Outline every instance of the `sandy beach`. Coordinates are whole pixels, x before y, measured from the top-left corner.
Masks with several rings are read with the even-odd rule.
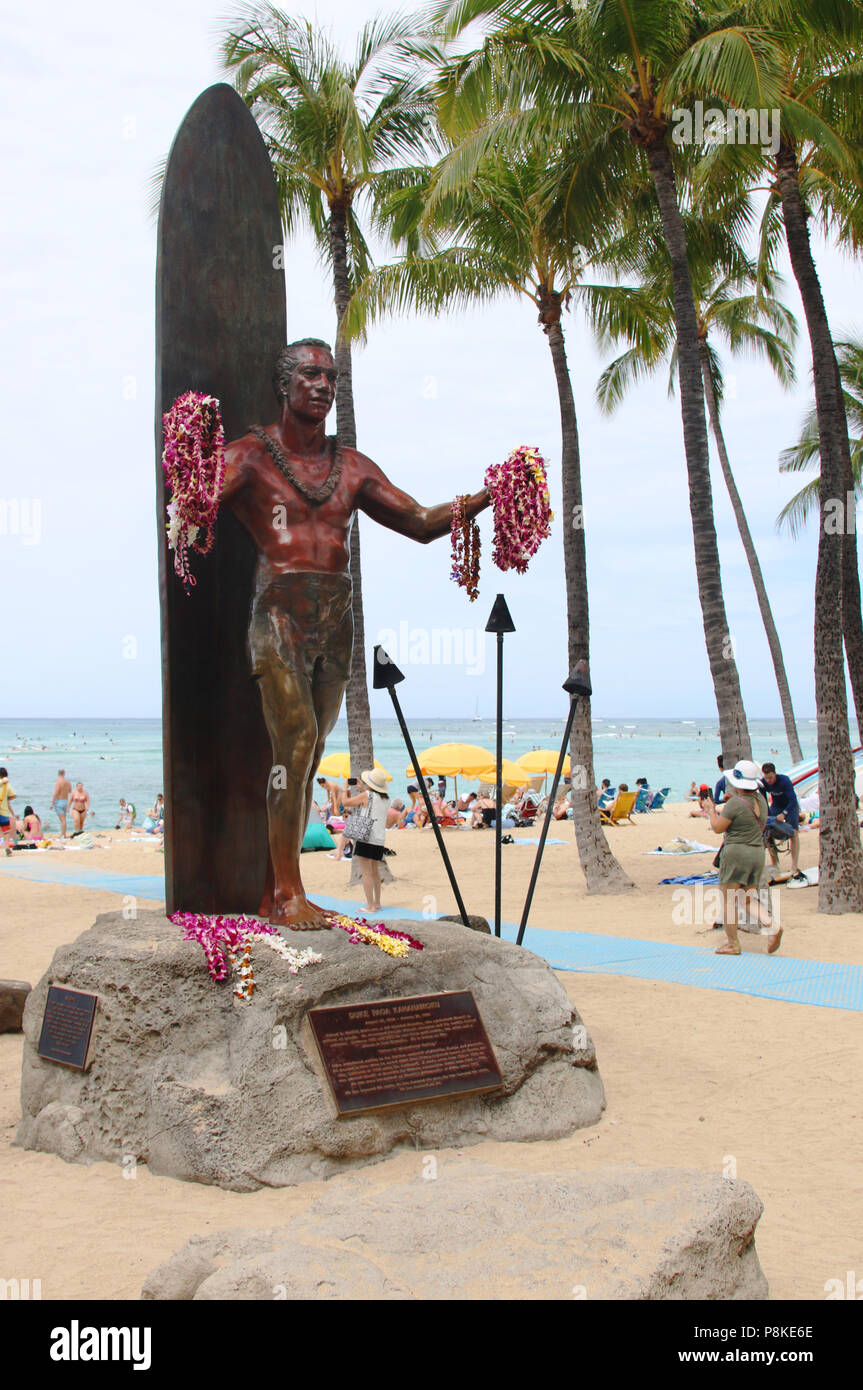
[[[560,978],[593,1036],[609,1104],[599,1125],[554,1143],[494,1144],[440,1154],[442,1172],[469,1156],[532,1172],[588,1170],[619,1163],[723,1171],[732,1160],[766,1205],[756,1236],[759,1255],[774,1298],[823,1300],[825,1282],[863,1268],[859,1222],[861,1118],[859,1063],[863,1022],[857,1012],[612,975],[560,972]],[[268,1227],[309,1206],[325,1184],[239,1194],[152,1176],[143,1164],[131,1182],[112,1164],[70,1165],[53,1156],[11,1147],[18,1121],[21,1034],[0,1036],[0,1196],[4,1212],[0,1275],[41,1280],[43,1299],[136,1298],[146,1274],[192,1235],[230,1226]],[[623,896],[587,898],[568,823],[549,832],[568,843],[548,846],[531,919],[536,927],[635,937],[714,950],[718,934],[673,919],[672,889],[657,882],[667,876],[707,871],[710,855],[660,859],[645,853],[679,835],[712,844],[710,828],[679,804],[608,832],[610,842],[638,890]],[[37,982],[58,946],[90,927],[97,913],[117,908],[115,893],[15,878],[0,864],[0,975]],[[782,891],[783,942],[779,957],[863,964],[862,918],[818,916],[816,889]],[[432,833],[389,832],[395,882],[384,889],[384,905],[445,913],[455,909]],[[468,909],[490,917],[493,907],[493,834],[450,831],[447,841]],[[90,871],[160,874],[163,861],[154,844],[115,834],[99,841],[100,848],[62,856]],[[502,916],[518,921],[533,861],[532,849],[505,846]],[[360,899],[347,885],[350,866],[317,854],[303,856],[304,878],[309,892]],[[421,1174],[421,1154],[403,1151],[363,1172],[375,1186]],[[817,832],[802,832],[801,867],[818,863]],[[140,899],[140,908],[162,905]]]

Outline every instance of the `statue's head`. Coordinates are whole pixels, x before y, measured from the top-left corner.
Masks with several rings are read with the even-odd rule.
[[[281,407],[287,403],[296,414],[323,420],[331,409],[335,396],[336,371],[331,346],[323,340],[307,338],[289,344],[280,351],[276,360],[272,381],[274,392]]]

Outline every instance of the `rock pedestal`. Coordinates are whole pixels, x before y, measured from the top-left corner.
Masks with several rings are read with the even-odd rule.
[[[371,945],[353,944],[342,930],[291,935],[291,944],[321,951],[325,960],[292,976],[285,961],[261,944],[252,948],[256,986],[252,1001],[237,1000],[229,983],[212,983],[199,945],[181,940],[179,929],[158,912],[144,912],[131,922],[119,912],[100,915],[93,927],[56,953],[50,969],[34,989],[25,1008],[21,1122],[16,1141],[25,1148],[53,1152],[70,1161],[121,1160],[133,1156],[157,1173],[241,1191],[323,1178],[355,1165],[374,1162],[399,1146],[440,1149],[474,1144],[486,1138],[517,1141],[555,1139],[597,1121],[606,1102],[592,1042],[561,985],[545,962],[523,949],[446,922],[386,923],[409,933],[425,945],[402,959],[389,957]],[[472,990],[504,1080],[499,1091],[417,1103],[337,1118],[306,1018],[309,1008],[458,990]],[[42,1061],[35,1052],[50,983],[66,984],[100,996],[87,1073]]]
[[[763,1205],[747,1183],[690,1171],[617,1168],[589,1173],[523,1174],[473,1160],[443,1159],[433,1180],[427,1180],[419,1154],[415,1179],[374,1191],[370,1175],[351,1175],[283,1227],[267,1230],[232,1230],[192,1239],[147,1278],[141,1295],[146,1300],[401,1299],[712,1300],[763,1299],[769,1295],[753,1240]]]

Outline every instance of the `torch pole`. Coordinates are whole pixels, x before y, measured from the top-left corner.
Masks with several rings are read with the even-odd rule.
[[[589,698],[592,693],[587,662],[583,660],[576,663],[562,688],[570,695],[570,705],[559,756],[536,854],[532,873],[517,936],[516,944],[522,945],[553,811],[554,803],[571,734],[579,697]],[[577,771],[571,768],[571,776]]]
[[[417,755],[393,684],[387,686],[413,769],[417,776],[418,785],[421,791],[431,826],[432,826],[462,921],[465,926],[469,927],[468,917],[441,831],[432,807],[425,778],[420,771]],[[376,664],[381,661],[376,647],[375,652]]]

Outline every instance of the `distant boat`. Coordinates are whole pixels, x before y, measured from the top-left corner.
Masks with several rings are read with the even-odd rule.
[[[473,717],[472,722],[483,722],[482,717],[479,713],[478,701],[477,699],[476,706],[475,714]]]

